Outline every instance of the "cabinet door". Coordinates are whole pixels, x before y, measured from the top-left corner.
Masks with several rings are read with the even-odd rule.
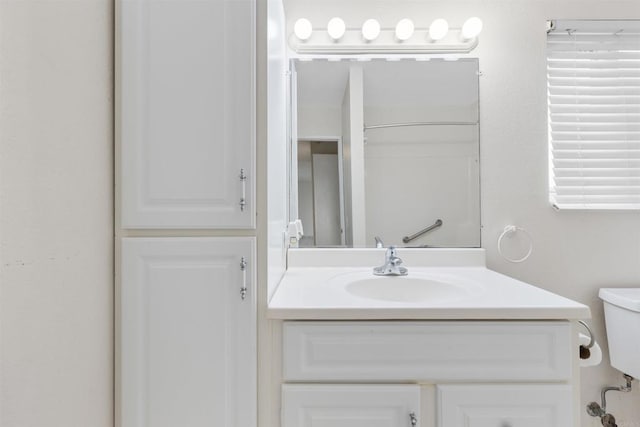
[[[438,427],[564,427],[573,426],[572,413],[573,408],[571,387],[567,385],[448,385],[437,387],[439,412],[438,417]]]
[[[127,228],[251,228],[255,226],[254,184],[255,176],[255,0],[121,0],[118,4],[118,33],[117,80],[119,136],[121,155],[122,226]]]
[[[418,385],[299,385],[285,384],[283,388],[282,411],[282,427],[405,427],[420,426],[420,390]]]
[[[254,262],[254,238],[124,238],[122,244],[122,275],[120,295],[120,414],[122,427],[250,427],[256,425],[256,332]],[[243,300],[240,289],[246,285],[247,291]],[[242,270],[243,257],[246,264]]]

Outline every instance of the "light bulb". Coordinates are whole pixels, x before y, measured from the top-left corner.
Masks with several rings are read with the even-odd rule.
[[[311,23],[308,19],[300,18],[295,23],[294,28],[294,32],[297,38],[303,41],[305,41],[309,39],[312,33],[313,28]]]
[[[415,27],[413,21],[409,19],[401,19],[397,24],[395,30],[395,34],[397,39],[401,41],[405,41],[409,39],[413,35]]]
[[[461,33],[461,37],[465,40],[473,39],[478,36],[482,29],[483,25],[481,20],[477,17],[473,17],[466,20],[462,27]]]
[[[369,41],[373,41],[379,36],[380,32],[380,25],[378,21],[374,19],[369,19],[365,21],[362,27],[362,34],[365,40]]]
[[[334,40],[339,40],[345,34],[346,28],[345,22],[339,17],[333,17],[328,23],[327,27],[327,31],[330,37]]]
[[[440,40],[446,36],[448,32],[449,28],[448,22],[444,19],[441,18],[434,20],[431,24],[429,28],[429,36],[431,40],[435,41]]]

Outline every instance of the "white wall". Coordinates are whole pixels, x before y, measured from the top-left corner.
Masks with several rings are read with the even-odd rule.
[[[364,144],[364,79],[362,65],[352,65],[349,70],[349,81],[348,90],[350,91],[348,107],[350,110],[348,118],[348,128],[350,144],[349,149],[349,170],[345,167],[343,172],[345,176],[350,172],[351,219],[352,223],[350,228],[353,238],[353,247],[366,247],[367,243],[365,239],[366,216],[365,211],[365,167]],[[347,118],[343,117],[343,141],[346,141],[345,129]],[[346,157],[344,153],[346,144],[343,144],[343,165],[347,164]],[[345,103],[342,108],[345,109]]]
[[[113,264],[112,79],[112,2],[108,0],[61,1],[0,1],[0,387],[0,424],[4,427],[109,427],[113,425]]]
[[[345,228],[345,242],[347,246],[360,247],[365,247],[365,188],[364,165],[364,135],[363,131],[364,121],[363,71],[361,66],[351,65],[349,72],[349,81],[346,87],[342,107],[342,142],[343,176]]]
[[[404,246],[403,237],[413,234],[431,225],[438,219],[442,219],[442,226],[411,241],[407,246],[424,245],[451,247],[478,247],[480,243],[480,213],[478,147],[478,132],[476,126],[428,126],[379,129],[366,132],[365,160],[366,244],[372,247],[375,236],[381,237],[385,244]],[[374,123],[391,122],[385,113],[384,118]]]
[[[636,0],[619,1],[601,0],[495,0],[475,1],[399,0],[285,0],[289,30],[297,17],[306,16],[317,26],[324,25],[332,16],[341,15],[349,26],[356,26],[369,17],[375,17],[391,28],[399,19],[409,16],[415,20],[417,26],[428,26],[433,18],[446,17],[453,26],[460,26],[466,17],[477,15],[485,22],[479,46],[471,55],[479,57],[481,70],[484,74],[480,81],[481,147],[482,246],[487,249],[489,267],[496,270],[589,305],[593,314],[591,325],[607,353],[601,301],[597,297],[598,288],[609,286],[640,286],[640,215],[636,212],[556,212],[549,206],[547,192],[547,153],[545,27],[547,19],[593,19],[597,18],[640,19],[640,3]],[[526,228],[533,236],[535,247],[531,258],[523,264],[509,264],[497,254],[496,241],[505,224],[514,224]],[[610,394],[607,409],[615,415],[620,427],[640,426],[640,385],[635,381],[636,391],[630,394]],[[599,399],[600,388],[605,384],[621,384],[621,374],[610,367],[606,358],[600,367],[582,370],[582,404]],[[596,426],[601,424],[584,413],[583,426]]]
[[[281,0],[269,0],[267,4],[267,46],[268,50],[267,67],[267,95],[269,102],[267,110],[267,141],[287,141],[286,143],[271,144],[270,148],[267,152],[267,177],[263,175],[257,179],[267,179],[268,227],[268,276],[267,292],[269,299],[275,290],[286,267],[286,248],[284,232],[286,230],[288,214],[287,193],[288,185],[287,180],[288,140],[287,123],[288,64],[286,55],[285,36],[282,28],[284,24],[284,12]],[[264,76],[258,76],[259,80]]]
[[[327,106],[323,107],[306,107],[298,105],[298,139],[325,137],[340,137],[342,133],[342,107],[331,108]]]

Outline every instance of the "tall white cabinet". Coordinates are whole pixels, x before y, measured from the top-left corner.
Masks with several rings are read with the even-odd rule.
[[[118,248],[118,291],[117,418],[119,427],[255,427],[257,423],[256,287],[255,192],[255,0],[118,0],[116,33],[117,177],[118,204],[116,238]]]
[[[121,144],[121,219],[123,228],[157,229],[178,228],[204,229],[209,228],[253,228],[255,224],[255,13],[255,0],[119,0],[119,38],[118,72],[119,86],[119,132]]]

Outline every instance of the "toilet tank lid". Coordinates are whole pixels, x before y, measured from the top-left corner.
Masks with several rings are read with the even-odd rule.
[[[614,305],[637,312],[640,312],[640,288],[601,288],[599,291],[599,296],[602,300]]]

